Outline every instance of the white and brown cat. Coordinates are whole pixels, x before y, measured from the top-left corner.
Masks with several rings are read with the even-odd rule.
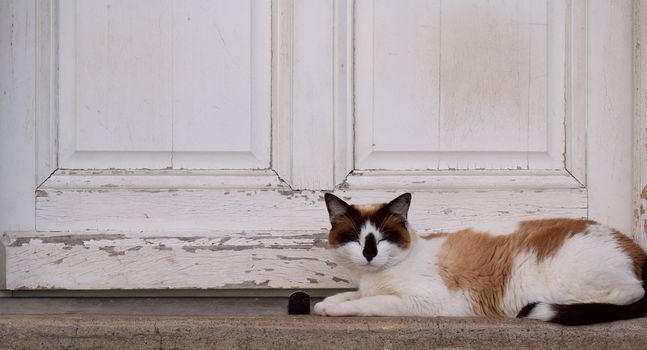
[[[406,193],[388,203],[364,206],[350,205],[332,194],[326,194],[325,198],[332,226],[329,235],[329,244],[338,262],[349,269],[359,289],[331,296],[314,306],[316,314],[331,316],[501,316],[537,319],[564,324],[585,324],[640,317],[647,313],[647,302],[644,281],[647,277],[647,259],[643,249],[622,233],[593,221],[576,219],[552,219],[520,222],[516,231],[504,236],[496,236],[468,229],[452,233],[440,233],[418,238],[406,219],[412,195]]]

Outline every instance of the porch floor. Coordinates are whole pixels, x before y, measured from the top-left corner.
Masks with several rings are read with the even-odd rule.
[[[0,298],[0,349],[46,348],[52,349],[281,349],[413,349],[447,348],[458,349],[542,349],[573,348],[600,349],[647,349],[647,318],[581,327],[566,327],[535,321],[522,320],[463,318],[413,318],[391,317],[377,318],[355,317],[333,318],[313,316],[287,316],[287,298],[13,298]]]

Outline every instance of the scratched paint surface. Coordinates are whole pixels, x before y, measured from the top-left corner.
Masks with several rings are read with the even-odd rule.
[[[221,232],[210,232],[188,236],[159,236],[131,233],[107,234],[90,234],[79,232],[63,235],[3,236],[7,253],[7,262],[12,268],[7,277],[7,286],[11,289],[101,289],[124,288],[143,289],[178,288],[182,289],[207,288],[346,288],[350,286],[350,277],[330,257],[325,250],[327,232],[249,232],[243,233]]]

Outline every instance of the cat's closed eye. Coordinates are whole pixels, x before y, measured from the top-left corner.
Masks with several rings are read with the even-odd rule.
[[[348,231],[350,232],[343,232],[338,235],[338,242],[342,244],[344,243],[357,242],[359,243],[359,236],[356,232],[352,232]]]

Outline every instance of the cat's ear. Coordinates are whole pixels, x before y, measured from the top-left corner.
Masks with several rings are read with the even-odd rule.
[[[325,193],[324,197],[329,215],[330,220],[333,225],[338,218],[345,216],[349,216],[355,209],[341,199],[334,195],[329,193]]]
[[[402,217],[405,219],[407,219],[409,207],[410,207],[411,197],[412,197],[410,193],[406,193],[399,196],[387,204],[385,207],[388,212]]]

